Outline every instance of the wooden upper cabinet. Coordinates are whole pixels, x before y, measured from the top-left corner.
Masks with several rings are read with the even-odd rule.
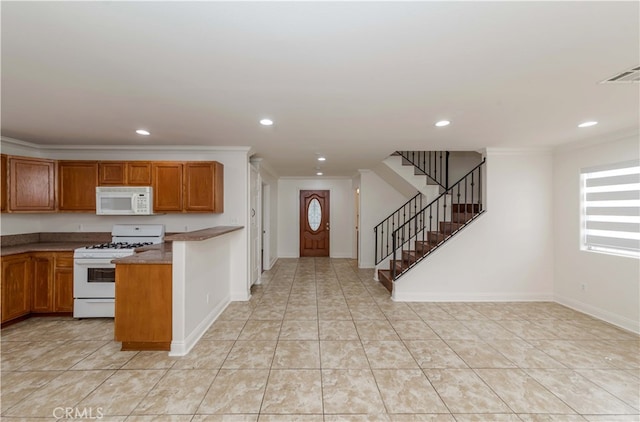
[[[138,161],[124,162],[112,161],[98,162],[98,182],[100,186],[151,186],[152,182],[151,171],[151,162]]]
[[[96,200],[95,187],[97,186],[98,174],[98,163],[94,161],[58,161],[59,187],[59,210],[70,211],[80,211],[95,212],[96,208]]]
[[[154,212],[181,212],[183,208],[183,164],[179,162],[152,162],[152,168],[153,206]]]
[[[184,187],[185,193],[184,210],[187,212],[208,212],[223,213],[223,208],[224,185],[223,176],[223,165],[218,162],[208,162],[187,162],[184,166]]]
[[[126,167],[124,162],[98,162],[98,182],[100,186],[107,185],[118,185],[120,186],[125,185],[125,167]]]
[[[7,174],[7,156],[3,154],[0,154],[0,211],[5,212],[7,209],[7,198],[8,188],[7,179],[8,181]]]
[[[51,160],[22,157],[8,157],[9,173],[9,186],[8,211],[55,211],[55,161]]]
[[[137,162],[133,161],[126,163],[126,184],[132,186],[151,186],[152,182],[151,162]]]

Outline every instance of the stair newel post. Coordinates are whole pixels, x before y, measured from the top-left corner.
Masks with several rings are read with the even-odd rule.
[[[396,274],[396,264],[395,266],[396,260],[396,251],[397,247],[396,242],[396,235],[397,231],[392,232],[392,245],[393,249],[392,254],[392,260],[393,264],[391,270],[391,278],[392,282],[395,278]]]
[[[414,202],[414,208],[413,217],[415,226],[416,234],[417,232],[417,202],[418,201]]]
[[[479,173],[478,179],[479,191],[478,189],[479,197],[478,199],[479,203],[479,208],[478,212],[483,210],[482,201],[483,196],[482,187],[482,175],[481,173],[482,169],[482,165],[484,162],[484,160],[478,168],[478,175]]]
[[[378,229],[377,225],[374,229],[375,244],[374,247],[375,248],[374,253],[375,260],[377,263],[378,259]]]

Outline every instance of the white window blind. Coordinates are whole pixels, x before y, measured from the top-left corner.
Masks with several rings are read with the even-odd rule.
[[[582,249],[629,256],[640,257],[640,160],[631,161],[604,166],[581,169],[582,193]]]

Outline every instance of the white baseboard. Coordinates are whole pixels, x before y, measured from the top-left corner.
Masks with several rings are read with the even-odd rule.
[[[229,297],[227,297],[211,310],[209,313],[183,341],[172,341],[169,356],[186,356],[197,343],[204,334],[226,308],[231,301]]]
[[[392,295],[392,300],[399,302],[498,302],[521,301],[527,302],[544,301],[554,301],[553,295],[534,293],[478,293],[456,292],[397,292],[397,286],[394,286],[394,291]]]
[[[607,310],[588,304],[572,299],[560,296],[557,296],[553,299],[558,303],[580,312],[584,313],[619,327],[625,330],[640,334],[640,321],[635,320],[624,317]]]
[[[250,300],[251,296],[251,294],[249,293],[232,293],[230,297],[230,301],[246,301]]]
[[[330,254],[330,258],[344,258],[353,259],[352,255],[349,253],[345,253],[343,254]],[[280,254],[278,258],[300,258],[299,252],[298,254]]]
[[[275,257],[269,262],[268,262],[266,267],[264,267],[264,270],[267,271],[271,269],[276,263],[278,259],[279,258]]]
[[[343,254],[331,254],[330,258],[345,258],[352,259],[353,257],[351,253],[345,253]]]

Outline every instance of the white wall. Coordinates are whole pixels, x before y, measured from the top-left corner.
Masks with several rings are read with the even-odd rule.
[[[360,268],[374,268],[375,264],[375,237],[374,228],[382,221],[407,201],[411,197],[406,197],[396,190],[375,172],[370,170],[360,170],[360,247],[358,260]]]
[[[485,213],[397,281],[394,288],[393,299],[401,301],[552,300],[553,294],[552,155],[548,152],[540,152],[490,149],[486,152],[487,162],[485,186]]]
[[[319,178],[279,178],[278,183],[278,221],[277,225],[278,235],[278,257],[286,258],[291,257],[299,257],[299,191],[304,190],[330,190],[330,256],[337,258],[355,258],[355,251],[353,247],[353,240],[355,223],[354,218],[354,190],[351,178]]]
[[[640,260],[633,258],[616,256],[580,250],[580,168],[626,161],[640,156],[640,148],[637,135],[622,139],[588,146],[565,147],[555,151],[553,167],[554,173],[554,189],[555,277],[555,295],[556,301],[633,331],[640,332]],[[581,288],[584,283],[585,289]]]
[[[482,160],[482,154],[472,151],[451,151],[449,158],[449,183],[452,184],[458,181],[462,177],[479,164]]]

